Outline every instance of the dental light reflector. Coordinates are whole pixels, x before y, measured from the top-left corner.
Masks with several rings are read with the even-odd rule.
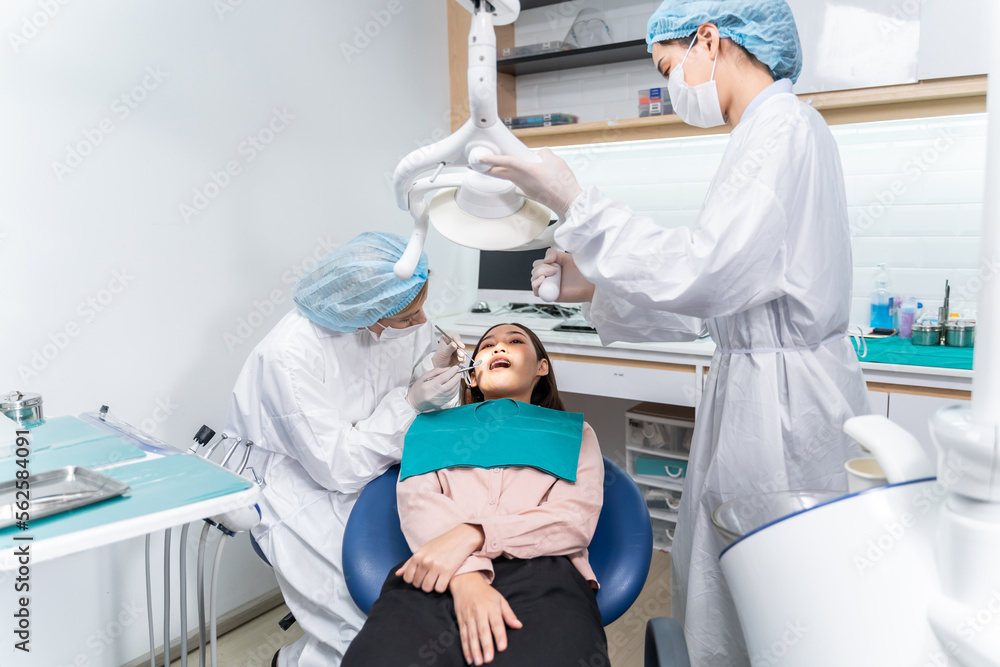
[[[508,250],[521,247],[535,240],[549,225],[550,211],[544,206],[515,194],[516,200],[504,196],[477,202],[477,197],[467,188],[450,188],[438,192],[432,199],[428,208],[429,217],[434,226],[444,237],[457,244],[467,247],[484,250]],[[520,200],[520,207],[512,209],[508,204]],[[471,212],[466,208],[470,205],[474,207]],[[461,200],[470,197],[472,202]]]
[[[466,175],[463,183],[455,197],[459,206],[464,212],[476,217],[492,219],[507,217],[519,211],[524,206],[524,197],[518,193],[512,183],[470,170]],[[435,221],[432,212],[432,223]]]

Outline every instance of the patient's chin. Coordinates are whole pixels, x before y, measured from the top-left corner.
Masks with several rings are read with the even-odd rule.
[[[522,395],[528,389],[528,385],[520,381],[520,378],[509,377],[507,378],[490,378],[486,381],[479,382],[479,389],[488,400],[493,400],[501,398],[511,398]]]

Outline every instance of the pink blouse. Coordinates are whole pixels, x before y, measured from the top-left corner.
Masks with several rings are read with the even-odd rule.
[[[481,570],[489,583],[494,579],[491,559],[501,557],[527,559],[536,557],[566,555],[585,578],[596,588],[598,584],[587,558],[587,549],[597,524],[603,501],[603,459],[594,430],[584,422],[576,483],[570,483],[530,467],[515,467],[491,469],[456,467],[407,478],[397,485],[397,499],[402,529],[411,550],[415,551],[434,538],[463,523],[481,526],[484,533],[484,544],[480,550],[471,554],[455,575]]]

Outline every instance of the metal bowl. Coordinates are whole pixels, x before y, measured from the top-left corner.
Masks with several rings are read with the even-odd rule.
[[[41,395],[36,393],[25,393],[14,391],[0,397],[0,412],[12,420],[21,424],[37,425],[43,421],[43,400]]]
[[[975,323],[964,320],[953,320],[946,323],[946,345],[956,347],[973,347],[975,339]]]
[[[913,345],[928,346],[935,346],[940,344],[941,326],[936,323],[919,323],[913,325],[911,341]]]

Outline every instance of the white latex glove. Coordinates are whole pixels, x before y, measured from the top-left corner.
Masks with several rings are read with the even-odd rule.
[[[426,412],[442,408],[457,396],[461,385],[461,375],[457,366],[451,366],[446,368],[433,368],[417,378],[409,388],[406,397],[407,402],[418,412]]]
[[[562,273],[560,287],[560,291],[557,301],[570,303],[589,302],[593,299],[595,286],[587,280],[576,266],[571,254],[557,251],[552,248],[548,248],[544,259],[534,261],[531,277],[531,283],[534,294],[538,295],[539,288],[544,280],[558,271],[557,266],[561,268]]]
[[[510,180],[524,192],[526,196],[548,207],[563,220],[572,202],[582,191],[573,172],[564,160],[563,160],[546,148],[537,153],[542,162],[531,162],[508,156],[496,155],[483,156],[480,161],[493,166],[486,174]]]
[[[432,358],[433,366],[437,368],[445,368],[451,366],[461,365],[466,360],[466,353],[465,348],[460,336],[456,333],[446,332],[455,342],[450,342],[447,338],[443,336],[439,339],[437,348]]]

